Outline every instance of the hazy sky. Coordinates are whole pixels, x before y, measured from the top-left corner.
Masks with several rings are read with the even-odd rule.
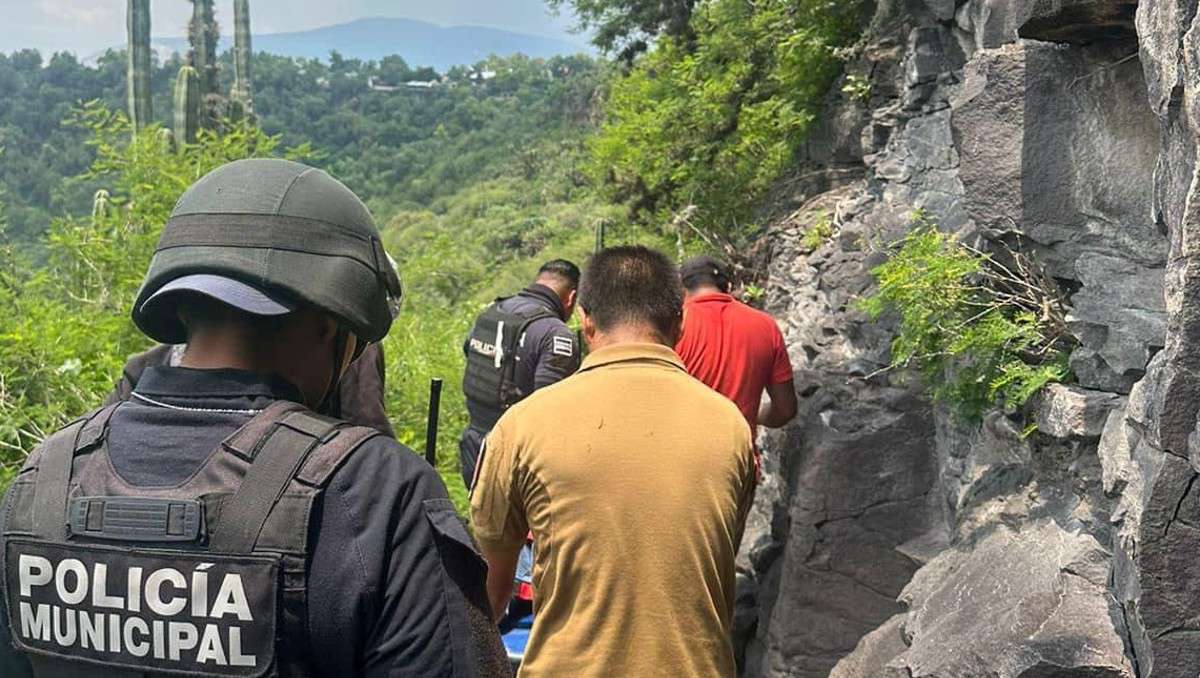
[[[406,17],[446,25],[482,25],[585,42],[583,38],[569,34],[571,19],[566,16],[553,16],[546,8],[543,0],[251,0],[252,27],[255,33],[283,32],[308,29],[370,16]],[[121,45],[125,39],[124,17],[127,0],[0,0],[0,53],[34,46],[45,53],[66,50],[85,58],[108,47]],[[189,0],[151,0],[153,36],[184,35],[191,8]],[[224,33],[230,30],[232,22],[232,0],[216,0],[217,17]]]

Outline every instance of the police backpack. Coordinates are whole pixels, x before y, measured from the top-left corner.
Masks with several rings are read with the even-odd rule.
[[[466,367],[463,383],[463,393],[476,407],[472,408],[472,425],[481,430],[490,430],[506,410],[529,394],[522,391],[515,380],[518,352],[530,324],[544,318],[558,318],[556,314],[544,308],[522,312],[504,311],[500,305],[507,299],[502,297],[489,306],[478,318],[467,340],[466,353]]]
[[[36,676],[223,676],[245,678],[312,675],[306,652],[308,530],[311,511],[329,479],[349,456],[378,431],[314,414],[296,403],[276,401],[227,438],[194,475],[176,488],[132,487],[113,470],[106,443],[109,417],[119,405],[108,406],[50,436],[31,456],[10,489],[4,537],[4,591],[13,643],[30,658]]]

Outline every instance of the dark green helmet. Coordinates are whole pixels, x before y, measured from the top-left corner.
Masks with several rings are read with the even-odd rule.
[[[148,336],[163,343],[184,343],[187,334],[172,304],[161,302],[181,279],[227,278],[243,284],[287,305],[289,300],[312,305],[338,318],[362,342],[377,342],[387,334],[399,306],[401,287],[397,272],[380,243],[380,235],[367,208],[352,191],[323,171],[294,162],[276,159],[253,159],[231,162],[205,175],[182,195],[166,225],[133,309],[133,321]]]

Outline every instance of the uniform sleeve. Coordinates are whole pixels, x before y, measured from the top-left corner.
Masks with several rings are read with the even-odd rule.
[[[486,567],[436,472],[418,457],[392,441],[369,450],[360,450],[331,480],[310,577],[309,591],[311,650],[322,675],[358,675],[377,678],[402,676],[448,678],[507,675],[506,655],[491,618],[486,593]],[[353,654],[345,662],[321,661],[341,654]]]
[[[552,328],[544,333],[539,339],[537,362],[534,377],[534,390],[559,382],[575,372],[580,368],[581,356],[576,335],[564,323],[556,322]]]
[[[773,324],[774,334],[774,354],[770,385],[779,384],[784,383],[794,378],[794,373],[783,336],[777,325]]]
[[[486,565],[433,468],[425,468],[404,514],[400,517],[393,534],[391,563],[380,626],[367,653],[380,659],[367,675],[390,676],[450,676],[457,678],[507,675],[507,659],[496,627],[491,618],[486,589]]]
[[[476,537],[487,551],[514,551],[523,545],[528,529],[527,519],[524,513],[523,504],[516,492],[518,468],[515,455],[502,419],[485,440],[479,461],[477,465],[474,485],[471,494],[471,516]]]
[[[11,631],[8,624],[7,595],[4,582],[6,578],[0,575],[0,676],[7,678],[32,678],[33,674],[28,659],[16,651],[12,644]],[[3,504],[5,510],[0,513],[0,535],[7,528],[3,518],[8,514],[8,493],[6,492]],[[0,573],[4,573],[6,548],[0,539]]]

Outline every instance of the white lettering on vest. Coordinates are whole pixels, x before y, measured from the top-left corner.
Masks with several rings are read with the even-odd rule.
[[[169,601],[164,601],[162,597],[162,585],[167,582],[171,583],[176,589],[185,590],[188,583],[182,573],[172,568],[165,568],[153,571],[146,579],[145,592],[147,606],[152,611],[163,616],[173,616],[181,612],[187,604],[187,599],[183,596],[175,596]]]
[[[243,655],[241,651],[240,627],[231,627],[229,630],[229,659],[230,665],[237,666],[255,666],[257,662],[255,655]]]
[[[130,567],[127,573],[127,609],[131,612],[140,612],[141,588],[141,583],[143,571],[141,567]]]
[[[132,655],[138,657],[144,657],[150,652],[150,642],[147,641],[150,634],[150,629],[147,623],[143,620],[137,617],[131,617],[125,620],[123,636],[126,649]],[[135,641],[133,635],[134,631],[140,632],[144,638],[140,641]]]
[[[50,620],[50,606],[46,604],[39,604],[35,612],[30,603],[22,601],[18,604],[21,622],[22,637],[46,641],[50,640],[51,625]]]
[[[171,621],[168,625],[167,635],[168,657],[174,661],[179,661],[183,650],[190,650],[196,648],[199,634],[194,624]]]
[[[83,613],[78,616],[81,645],[84,649],[90,648],[102,651],[105,649],[105,615]]]
[[[195,617],[203,617],[207,615],[208,595],[208,574],[206,570],[211,567],[211,563],[201,563],[192,574],[192,605],[191,614]]]
[[[196,659],[198,663],[204,664],[211,661],[216,664],[223,666],[228,665],[223,648],[218,633],[218,628],[214,625],[208,623],[205,627]]]
[[[25,597],[30,597],[33,586],[41,586],[50,582],[53,576],[53,569],[50,561],[43,557],[25,554],[21,554],[19,558],[19,576],[20,596]]]
[[[53,606],[54,638],[56,643],[61,646],[66,647],[74,645],[76,640],[76,611],[70,608],[63,609],[57,606]]]
[[[225,575],[211,609],[210,617],[214,619],[220,619],[227,614],[234,614],[240,621],[253,621],[253,616],[250,612],[241,576],[235,573]]]
[[[93,606],[98,607],[117,609],[124,609],[125,601],[120,596],[107,595],[107,565],[102,563],[95,563],[93,573],[93,581],[92,602]]]
[[[68,605],[76,605],[80,603],[87,597],[88,587],[88,577],[86,568],[81,561],[74,559],[66,559],[59,563],[55,571],[55,583],[58,596],[61,601]],[[66,584],[67,574],[74,574],[75,586],[74,590],[68,590]]]

